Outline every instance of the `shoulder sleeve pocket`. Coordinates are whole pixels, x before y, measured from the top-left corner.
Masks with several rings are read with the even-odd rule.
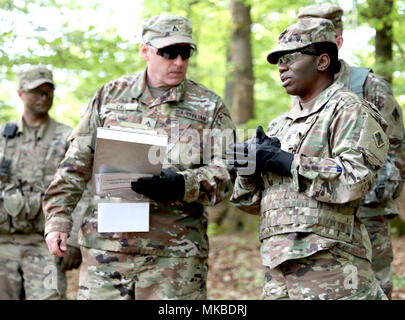
[[[388,139],[382,128],[378,123],[371,115],[367,115],[359,140],[358,140],[356,148],[364,154],[367,162],[375,167],[382,167],[386,159],[389,145]]]

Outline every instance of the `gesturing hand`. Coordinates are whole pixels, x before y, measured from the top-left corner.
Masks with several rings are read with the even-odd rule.
[[[256,130],[256,136],[253,138],[243,143],[232,144],[227,152],[227,160],[229,165],[233,166],[238,173],[243,176],[248,176],[262,173],[263,159],[267,156],[274,154],[280,147],[280,141],[275,137],[268,137],[264,132],[262,127],[258,126]]]

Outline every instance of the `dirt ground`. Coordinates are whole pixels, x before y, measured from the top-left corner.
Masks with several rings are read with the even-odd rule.
[[[234,300],[260,299],[262,283],[263,283],[263,270],[261,264],[259,249],[259,243],[255,235],[246,235],[235,234],[231,235],[218,235],[210,237],[209,271],[207,287],[209,300],[221,300],[225,299]],[[405,236],[393,238],[394,260],[392,266],[394,274],[394,286],[393,299],[398,300],[405,300]],[[67,298],[71,300],[75,299],[78,286],[78,281],[79,269],[68,271],[68,289]]]

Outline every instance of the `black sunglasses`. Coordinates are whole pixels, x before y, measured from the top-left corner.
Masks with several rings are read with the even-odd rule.
[[[171,45],[173,46],[169,46],[161,48],[157,50],[157,54],[167,59],[173,60],[177,58],[180,55],[183,60],[186,60],[190,58],[193,54],[195,50],[190,46],[185,46]]]
[[[317,56],[322,55],[314,50],[308,49],[300,49],[302,50],[297,51],[302,53],[304,54],[313,55]]]
[[[277,60],[277,65],[284,63],[288,65],[293,63],[303,54],[305,54],[317,56],[321,55],[321,54],[313,50],[303,48],[305,49],[302,49],[285,54],[279,57],[278,62]]]

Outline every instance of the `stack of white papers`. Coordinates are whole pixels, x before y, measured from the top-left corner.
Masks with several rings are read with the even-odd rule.
[[[159,175],[162,169],[162,163],[166,152],[168,137],[151,130],[121,128],[122,127],[97,128],[97,135],[93,171],[93,193],[104,198],[102,202],[98,203],[98,232],[149,232],[149,198],[136,193],[131,189],[131,183],[141,177]],[[161,162],[156,156],[160,156]]]

